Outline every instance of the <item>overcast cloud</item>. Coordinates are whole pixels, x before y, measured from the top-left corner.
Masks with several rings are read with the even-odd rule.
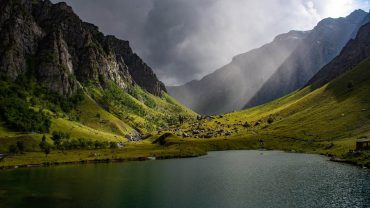
[[[114,35],[122,39],[129,40],[133,48],[155,71],[161,80],[167,85],[176,85],[185,83],[193,79],[198,79],[231,61],[232,57],[238,54],[243,53],[271,41],[276,35],[293,30],[308,30],[315,26],[318,21],[326,17],[334,17],[345,16],[354,10],[360,8],[368,11],[370,7],[369,1],[364,0],[235,0],[92,0],[65,0],[83,20],[97,25],[104,33]],[[59,0],[51,0],[55,3]]]

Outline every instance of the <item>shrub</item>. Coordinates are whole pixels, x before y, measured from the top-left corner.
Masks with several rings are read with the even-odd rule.
[[[117,149],[118,147],[117,143],[115,142],[110,142],[109,144],[109,148],[112,149]]]
[[[13,144],[9,146],[9,148],[8,152],[11,154],[18,154],[20,152],[17,146],[18,145]]]
[[[354,85],[353,81],[349,81],[347,84],[347,89],[350,91],[352,91],[354,87]]]
[[[243,127],[248,128],[252,127],[251,126],[251,124],[250,123],[246,121],[243,125]]]
[[[270,116],[267,120],[268,125],[269,124],[272,124],[274,121],[275,120],[271,117]]]

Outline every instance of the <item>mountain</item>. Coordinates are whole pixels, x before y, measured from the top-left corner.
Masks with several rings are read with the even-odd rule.
[[[87,138],[102,141],[126,141],[163,128],[181,119],[194,118],[196,114],[180,104],[166,93],[166,89],[149,66],[136,54],[132,50],[128,41],[121,40],[113,36],[106,36],[98,30],[96,26],[82,21],[66,3],[53,4],[48,0],[1,0],[0,6],[0,143],[4,141],[14,141],[21,136],[27,144],[33,144],[30,148],[35,149],[34,141],[40,141],[43,133],[51,138],[53,132],[61,132],[69,135],[75,139]]]
[[[276,149],[288,151],[318,153],[343,158],[352,163],[370,166],[370,151],[353,152],[356,148],[357,139],[369,138],[370,128],[370,52],[369,48],[370,32],[370,22],[359,29],[357,37],[349,42],[343,49],[338,56],[327,65],[303,88],[266,104],[220,116],[215,116],[210,120],[206,120],[197,128],[202,129],[201,133],[190,135],[202,138],[209,135],[219,138],[209,145],[211,147],[223,144],[227,147],[231,146],[230,142],[234,141],[237,148],[244,145],[248,148],[256,149],[257,148]],[[190,132],[185,129],[186,134]],[[227,145],[225,140],[229,141]]]
[[[40,83],[51,90],[66,95],[70,95],[76,92],[78,82],[83,83],[92,81],[101,86],[105,85],[108,80],[114,82],[123,89],[129,84],[136,84],[151,93],[159,96],[166,90],[164,86],[157,78],[149,66],[144,63],[139,56],[132,52],[128,41],[123,41],[111,36],[104,36],[95,25],[82,22],[69,6],[64,3],[53,4],[49,1],[3,0],[0,4],[0,26],[1,30],[0,37],[0,71],[8,75],[13,79],[31,69]]]
[[[283,34],[278,36],[270,43],[246,53],[237,56],[233,58],[232,62],[211,74],[206,76],[199,81],[192,81],[182,86],[174,87],[167,87],[170,94],[190,108],[199,113],[204,114],[219,114],[241,109],[245,103],[245,99],[251,98],[262,86],[262,85],[275,71],[292,52],[299,44],[310,32],[290,31],[289,33]]]
[[[339,76],[348,71],[352,69],[360,63],[365,59],[370,56],[370,23],[365,24],[367,25],[362,26],[357,35],[356,39],[350,41],[344,48],[339,55],[323,68],[309,81],[307,85],[317,88],[322,86]]]
[[[285,61],[254,96],[247,103],[245,107],[249,107],[259,105],[283,96],[302,87],[324,66],[337,56],[348,41],[355,36],[359,27],[364,23],[367,13],[361,10],[356,10],[347,17],[335,19],[330,18],[322,20],[312,31],[309,35]]]

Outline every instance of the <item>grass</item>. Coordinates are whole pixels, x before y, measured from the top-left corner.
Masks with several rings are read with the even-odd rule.
[[[149,133],[161,128],[166,128],[169,124],[178,122],[179,115],[191,120],[197,116],[194,112],[183,106],[165,93],[164,93],[163,97],[157,97],[143,90],[137,86],[130,87],[126,92],[111,83],[106,89],[100,89],[94,86],[87,86],[88,91],[97,102],[101,103],[110,113],[116,116],[127,124],[144,133]]]
[[[370,164],[370,160],[367,156],[369,152],[364,152],[358,157],[349,157],[347,153],[355,149],[355,143],[358,138],[370,135],[370,99],[368,92],[370,92],[370,59],[367,59],[352,70],[326,85],[318,89],[311,89],[310,86],[269,103],[242,111],[214,117],[214,119],[198,121],[194,123],[188,123],[181,126],[181,131],[190,134],[190,137],[201,137],[211,133],[215,139],[197,139],[188,141],[190,146],[208,146],[204,149],[210,149],[214,146],[216,150],[229,149],[246,149],[258,147],[258,139],[264,140],[264,147],[268,149],[331,155],[347,159],[353,162],[361,164]],[[194,128],[203,131],[198,135],[190,133]],[[353,83],[353,88],[348,88],[348,82]],[[221,134],[215,132],[222,130]],[[244,126],[246,122],[250,126]]]
[[[113,84],[108,88],[104,90],[92,85],[87,85],[81,95],[81,101],[77,102],[71,110],[67,112],[61,110],[58,105],[46,99],[42,99],[43,94],[37,97],[35,92],[40,88],[35,82],[31,82],[32,86],[32,91],[28,92],[26,87],[20,87],[16,84],[4,80],[2,84],[16,87],[21,89],[23,94],[27,95],[26,101],[32,109],[41,110],[47,114],[51,121],[51,126],[49,132],[44,134],[24,132],[15,132],[7,127],[6,123],[2,122],[0,117],[0,153],[7,153],[10,146],[16,144],[18,140],[23,142],[26,148],[27,153],[11,158],[23,158],[25,163],[31,162],[31,159],[27,159],[29,154],[34,155],[41,155],[39,144],[43,135],[45,135],[48,143],[53,144],[51,137],[52,132],[57,131],[69,134],[71,138],[77,139],[80,138],[102,141],[128,142],[126,136],[134,133],[138,131],[144,134],[152,134],[158,128],[167,128],[168,119],[171,118],[177,122],[179,115],[185,116],[189,118],[197,116],[196,114],[183,106],[166,94],[161,97],[157,97],[135,86],[125,91]],[[108,99],[103,102],[104,95]]]
[[[118,94],[119,98],[109,97],[103,108],[101,102],[105,92],[96,88],[89,89],[89,93],[94,98],[86,97],[75,112],[81,121],[74,121],[67,118],[52,118],[52,130],[65,131],[70,133],[72,137],[79,137],[117,141],[124,139],[123,135],[135,128],[155,135],[141,142],[127,143],[126,147],[116,150],[87,150],[60,152],[54,151],[47,157],[36,149],[29,153],[11,156],[0,162],[0,166],[6,166],[36,163],[55,163],[119,159],[124,160],[135,159],[155,156],[163,158],[176,157],[186,157],[203,155],[210,151],[223,150],[254,149],[267,149],[330,155],[336,156],[357,164],[370,166],[370,151],[364,151],[360,154],[348,154],[355,149],[355,143],[358,138],[370,135],[370,85],[370,59],[367,59],[352,70],[326,85],[318,89],[313,89],[309,86],[284,97],[264,105],[241,111],[198,121],[190,120],[181,125],[177,124],[169,129],[170,134],[162,145],[152,143],[166,132],[158,133],[156,131],[161,125],[165,126],[175,121],[179,115],[185,115],[191,118],[197,115],[182,106],[166,94],[161,98],[150,95],[139,89],[129,94]],[[37,144],[42,135],[28,134],[23,135],[9,131],[0,124],[0,145],[11,143],[12,138],[19,139],[23,136],[29,136],[29,146]],[[131,102],[139,107],[130,109],[122,103],[122,99],[130,99],[123,102]],[[190,134],[188,138],[181,138],[184,133]],[[198,138],[211,135],[212,139]],[[0,146],[0,152],[6,149]],[[348,87],[349,81],[354,86]],[[201,132],[194,133],[194,129]],[[260,140],[264,141],[262,146]]]
[[[124,122],[105,110],[101,107],[89,96],[85,95],[85,97],[81,104],[77,108],[77,112],[79,120],[78,122],[86,126],[94,129],[99,131],[113,133],[119,135],[125,135],[131,133],[134,129]]]

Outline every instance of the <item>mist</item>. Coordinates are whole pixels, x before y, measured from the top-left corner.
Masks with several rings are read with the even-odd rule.
[[[161,80],[167,85],[180,85],[194,79],[199,79],[205,75],[210,73],[230,62],[235,55],[249,51],[271,41],[276,35],[293,30],[309,30],[323,18],[345,16],[354,10],[360,8],[366,10],[370,8],[368,1],[354,0],[262,0],[258,1],[246,0],[142,0],[138,1],[126,0],[109,0],[105,1],[95,0],[67,0],[66,2],[73,7],[74,11],[85,21],[96,24],[104,33],[114,35],[122,39],[129,40],[133,48],[153,69]]]

